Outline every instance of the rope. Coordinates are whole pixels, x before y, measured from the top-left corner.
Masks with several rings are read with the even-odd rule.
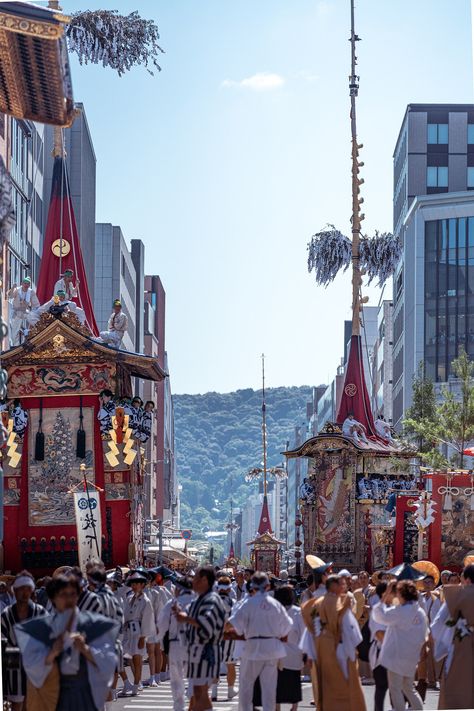
[[[73,221],[71,205],[71,198],[69,182],[67,178],[67,174],[65,174],[65,179],[64,181],[66,189],[67,204],[68,210],[69,226],[71,237],[71,245],[74,268],[74,272],[76,276],[76,282],[78,273],[77,266],[77,257],[73,237]],[[82,301],[80,289],[76,289],[78,293],[77,297],[80,306],[83,310],[85,314],[87,326],[93,332],[92,326],[89,322],[87,312]],[[62,229],[63,206],[64,202],[62,198],[61,205],[61,231]],[[63,159],[63,170],[65,165]],[[61,253],[62,255],[62,248]]]

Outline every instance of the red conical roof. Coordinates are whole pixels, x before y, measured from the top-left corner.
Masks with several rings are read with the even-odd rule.
[[[353,334],[351,338],[349,357],[345,375],[343,391],[336,420],[337,423],[342,425],[345,419],[352,413],[355,419],[365,426],[367,435],[376,437],[374,421],[368,392],[365,379],[363,362],[362,345],[361,337]]]
[[[95,336],[98,332],[87,282],[70,192],[66,163],[63,157],[58,156],[54,158],[51,195],[37,290],[38,299],[42,304],[53,298],[55,285],[66,269],[72,269],[74,273],[74,283],[79,282],[78,297],[74,299],[84,311],[87,325]],[[53,252],[53,244],[61,238],[69,243],[70,249],[67,255],[63,254],[62,259]],[[59,242],[56,251],[59,255]]]
[[[258,531],[258,534],[261,535],[268,533],[272,534],[273,533],[271,525],[267,496],[265,494],[263,501],[262,509]]]

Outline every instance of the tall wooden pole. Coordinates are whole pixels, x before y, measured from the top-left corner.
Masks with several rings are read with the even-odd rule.
[[[263,454],[263,478],[264,496],[268,495],[267,494],[267,448],[266,425],[266,414],[265,391],[265,363],[264,365],[265,357],[262,353],[262,421],[262,432]]]
[[[359,146],[357,142],[356,103],[359,86],[359,77],[356,73],[357,58],[356,53],[356,43],[359,39],[355,32],[354,0],[350,0],[351,4],[351,73],[349,79],[349,83],[351,102],[351,132],[352,154],[352,262],[352,335],[360,336],[360,289],[362,280],[360,268],[360,231],[362,218],[360,211],[359,186],[363,182],[358,178],[359,169],[362,164],[358,160]]]

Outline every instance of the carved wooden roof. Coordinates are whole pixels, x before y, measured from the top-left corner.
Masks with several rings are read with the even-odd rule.
[[[317,435],[310,438],[294,449],[281,452],[288,458],[306,457],[311,458],[326,452],[334,452],[344,450],[348,451],[354,454],[370,457],[382,457],[411,458],[416,456],[416,452],[401,445],[386,443],[380,439],[370,438],[367,444],[360,440],[357,444],[353,438],[344,436],[340,427],[331,423],[327,423],[322,431]]]
[[[1,2],[0,7],[0,64],[2,68],[2,80],[0,84],[0,111],[18,117],[63,126],[71,125],[74,115],[74,105],[71,78],[64,29],[69,18],[59,13],[25,2]]]
[[[154,357],[113,348],[93,339],[88,329],[80,324],[76,316],[71,313],[64,314],[61,318],[57,318],[48,313],[43,314],[25,342],[2,353],[2,364],[7,370],[13,366],[26,365],[43,365],[63,363],[79,363],[112,362],[126,371],[130,376],[155,381],[162,381],[167,375]]]

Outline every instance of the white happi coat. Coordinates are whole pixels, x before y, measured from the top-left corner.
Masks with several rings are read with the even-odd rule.
[[[123,641],[124,657],[131,657],[137,655],[145,656],[146,650],[146,644],[141,648],[138,647],[138,643],[141,637],[149,638],[154,636],[156,632],[154,611],[151,603],[147,596],[143,593],[136,595],[131,591],[125,600],[124,609],[124,634]]]
[[[245,636],[245,650],[241,662],[239,693],[239,711],[247,711],[252,708],[253,687],[256,679],[260,678],[263,711],[274,711],[276,703],[276,689],[278,672],[277,663],[286,656],[285,644],[280,639],[287,636],[292,628],[293,622],[283,606],[267,593],[258,592],[254,595],[247,597],[242,604],[237,606],[229,621],[238,634]]]
[[[414,678],[416,668],[420,657],[421,647],[427,638],[429,628],[426,614],[418,602],[415,601],[396,606],[388,606],[382,602],[375,605],[372,610],[372,614],[374,621],[387,627],[378,660],[380,664],[390,671],[402,676]]]

